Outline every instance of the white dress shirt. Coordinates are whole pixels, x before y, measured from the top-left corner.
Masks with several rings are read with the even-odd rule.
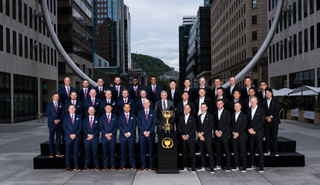
[[[221,110],[218,110],[218,119],[220,122],[221,115],[224,109],[223,107]]]
[[[256,106],[253,110],[251,107],[251,120],[253,120],[255,112],[256,112],[258,105],[256,105]]]
[[[272,99],[271,97],[269,101],[267,98],[267,102],[268,110],[270,108],[270,104]]]
[[[207,112],[203,114],[202,113],[200,119],[201,117],[201,124],[203,124],[204,120],[205,117]]]
[[[249,90],[252,86],[248,87],[246,87],[247,93],[248,94],[249,94]]]
[[[234,84],[234,86],[230,86],[230,95],[232,95],[232,92],[235,86]]]
[[[235,121],[237,122],[239,116],[241,112],[240,110],[239,113],[235,113]]]
[[[123,102],[129,103],[128,102],[128,98],[124,99],[126,98],[123,98]]]
[[[183,108],[187,103],[188,105],[188,99],[185,103],[183,100]]]
[[[72,104],[76,105],[76,101],[78,100],[71,100],[71,104]]]
[[[189,89],[184,89],[184,91],[189,91],[190,87],[187,88]]]
[[[265,98],[265,91],[264,90],[260,90],[262,91],[263,98]]]
[[[172,91],[171,89],[172,100],[174,100],[175,89]]]
[[[201,108],[201,104],[204,103],[205,97],[201,98],[199,96],[199,110],[198,115],[200,115],[202,113]]]
[[[185,115],[185,126],[187,124],[190,113],[187,115]]]

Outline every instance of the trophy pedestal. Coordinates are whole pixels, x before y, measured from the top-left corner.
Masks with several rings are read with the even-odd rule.
[[[168,133],[163,132],[158,135],[158,168],[157,173],[160,174],[178,174],[179,172],[177,164],[178,155],[177,154],[177,137],[178,133],[174,132]]]

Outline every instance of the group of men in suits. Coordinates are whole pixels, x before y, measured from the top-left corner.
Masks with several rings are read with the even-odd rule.
[[[279,119],[279,101],[273,98],[272,89],[268,88],[266,82],[262,81],[260,85],[261,89],[258,93],[249,76],[245,78],[245,87],[241,89],[236,84],[236,79],[232,76],[229,81],[231,86],[226,89],[222,88],[220,79],[214,79],[215,89],[206,86],[205,78],[200,78],[198,88],[192,89],[190,79],[185,79],[183,92],[177,89],[175,80],[170,80],[169,91],[164,91],[160,85],[156,84],[157,78],[153,76],[149,79],[151,83],[145,90],[140,86],[137,78],[132,78],[132,86],[128,89],[122,86],[120,77],[114,78],[114,86],[109,88],[104,87],[103,79],[98,79],[96,88],[89,89],[89,82],[85,79],[82,84],[82,89],[77,92],[70,85],[70,77],[64,80],[65,86],[52,96],[53,101],[47,104],[47,109],[49,133],[50,157],[64,157],[60,152],[60,135],[64,135],[64,139],[66,143],[66,171],[70,172],[70,156],[73,149],[74,161],[74,170],[81,171],[78,167],[78,155],[80,142],[84,142],[86,159],[84,171],[88,170],[91,152],[93,153],[95,170],[99,170],[98,145],[101,132],[103,155],[103,171],[107,170],[110,165],[112,170],[116,170],[115,147],[118,129],[120,131],[121,159],[119,171],[124,171],[126,164],[126,154],[128,148],[132,170],[137,170],[134,155],[136,131],[138,126],[141,155],[141,166],[140,171],[146,170],[149,165],[149,170],[154,171],[154,142],[156,135],[160,133],[165,122],[161,112],[165,110],[171,110],[175,112],[169,121],[181,135],[182,156],[183,168],[179,171],[187,171],[187,153],[191,153],[191,171],[196,173],[195,146],[195,140],[198,139],[201,156],[201,166],[197,171],[203,171],[205,166],[206,154],[209,155],[210,173],[221,169],[221,161],[222,155],[226,156],[225,172],[229,172],[231,164],[231,151],[233,151],[235,165],[231,171],[235,171],[240,169],[239,159],[242,155],[242,172],[255,168],[254,156],[258,151],[259,159],[259,172],[263,172],[264,155],[270,154],[270,146],[272,142],[274,155],[278,156],[277,147],[277,139]],[[212,143],[213,139],[215,144],[216,160],[214,162]],[[264,154],[263,143],[264,136],[267,143],[267,152]],[[247,143],[250,156],[249,164],[247,167]],[[149,162],[146,161],[147,148],[149,152]],[[56,132],[56,143],[53,147],[53,139]],[[229,141],[232,141],[232,148],[229,147]]]

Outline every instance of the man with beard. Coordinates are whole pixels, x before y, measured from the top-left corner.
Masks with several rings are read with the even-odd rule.
[[[106,87],[104,87],[104,80],[102,78],[98,78],[97,82],[98,86],[94,88],[96,90],[97,94],[97,98],[99,98],[101,100],[105,100],[106,96],[105,98],[105,91],[109,89]]]
[[[122,86],[121,85],[121,78],[119,77],[115,77],[114,82],[114,86],[112,87],[110,87],[110,89],[112,92],[112,99],[116,100],[117,102],[117,100],[122,98],[122,90],[126,88]]]
[[[156,102],[160,100],[160,95],[162,91],[163,91],[162,86],[156,84],[157,79],[155,78],[157,77],[153,76],[150,79],[151,85],[146,89],[147,95],[150,101],[152,101],[152,102],[154,106]]]
[[[136,77],[135,76],[132,80],[132,88],[131,86],[128,90],[130,99],[134,100],[134,102],[136,102],[141,99],[140,94],[141,90],[143,90],[143,87],[139,86],[138,78]]]
[[[89,81],[87,80],[83,80],[82,85],[82,89],[79,90],[77,94],[78,94],[78,95],[77,99],[83,103],[84,103],[84,102],[88,97],[89,99],[89,91],[90,93],[89,85]]]

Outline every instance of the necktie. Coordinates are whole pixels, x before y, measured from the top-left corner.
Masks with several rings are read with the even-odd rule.
[[[70,94],[70,89],[68,88],[67,87],[68,93],[68,99]]]
[[[126,113],[126,117],[127,125],[129,122],[128,113],[127,115]]]
[[[108,120],[108,124],[110,124],[110,117],[111,116],[107,115]]]
[[[94,99],[92,99],[92,106],[94,106]]]
[[[135,97],[137,97],[137,88],[135,88]]]
[[[73,126],[74,124],[74,118],[72,114],[71,118]]]
[[[124,100],[125,105],[127,102],[127,100]]]
[[[90,124],[90,128],[92,128],[93,122],[93,117],[91,117]]]
[[[85,88],[84,91],[85,99],[87,99],[87,93]]]
[[[58,112],[57,105],[57,103],[55,103],[55,108],[56,112]]]
[[[73,105],[75,105],[74,100],[72,102]]]
[[[156,94],[156,88],[157,87],[153,86],[153,92],[155,96]]]
[[[109,105],[110,101],[110,100],[108,100],[107,102]]]
[[[117,87],[117,94],[119,98],[119,87]]]
[[[146,121],[148,121],[148,111],[146,111]]]
[[[166,105],[164,100],[163,103],[163,109],[166,110]]]

